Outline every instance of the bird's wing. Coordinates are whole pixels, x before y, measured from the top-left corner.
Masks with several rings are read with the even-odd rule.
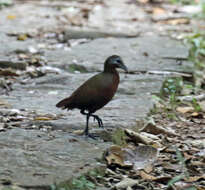
[[[76,107],[80,108],[87,107],[88,109],[92,107],[98,109],[104,106],[113,96],[115,92],[115,91],[112,90],[113,82],[112,76],[106,76],[102,74],[104,73],[99,73],[101,74],[96,75],[88,80],[77,89],[73,94],[73,99],[75,103]]]

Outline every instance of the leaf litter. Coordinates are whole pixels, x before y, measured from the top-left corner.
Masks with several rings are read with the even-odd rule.
[[[107,162],[107,166],[105,180],[105,186],[115,189],[125,189],[129,190],[136,189],[165,189],[169,187],[171,189],[195,189],[191,186],[194,184],[199,189],[204,189],[205,158],[204,129],[205,121],[203,105],[200,100],[199,104],[202,109],[200,112],[195,110],[194,106],[186,105],[181,105],[175,110],[179,112],[180,120],[173,121],[173,118],[168,117],[164,110],[158,111],[152,118],[153,122],[145,123],[144,127],[141,131],[133,130],[124,130],[125,138],[126,143],[122,146],[115,146],[108,149],[104,157]],[[0,93],[7,94],[12,88],[12,82],[17,78],[23,81],[27,78],[31,78],[40,77],[48,72],[49,69],[41,70],[37,69],[46,66],[46,61],[43,59],[42,52],[32,46],[28,52],[22,52],[16,53],[19,60],[25,61],[26,69],[19,70],[11,66],[1,69],[0,75],[5,77],[0,84],[0,88],[5,89]],[[41,114],[37,114],[33,112],[27,112],[24,110],[19,110],[7,109],[6,111],[2,108],[9,106],[4,100],[0,100],[0,109],[1,107],[0,121],[5,124],[0,126],[0,132],[13,127],[20,127],[19,122],[23,122],[21,127],[35,127],[35,125],[30,126],[30,121],[49,121],[57,118],[57,116]],[[152,8],[153,19],[155,18],[157,23],[175,25],[188,24],[190,19],[181,17],[166,17],[167,13],[163,7]],[[81,16],[85,19],[80,19],[76,17],[77,11],[70,15],[64,15],[65,20],[70,22],[71,25],[82,26],[87,19],[86,15],[89,10],[84,9]],[[24,41],[31,37],[27,34],[17,34],[17,39]],[[56,48],[53,46],[48,47],[44,44],[40,47],[47,48]],[[153,1],[139,1],[147,4]],[[161,16],[156,18],[154,16]],[[189,99],[192,101],[193,97]]]
[[[142,125],[142,121],[140,124],[141,130],[138,125],[137,127],[132,129],[122,129],[121,136],[124,135],[123,139],[123,143],[116,141],[120,145],[114,145],[107,149],[104,155],[108,171],[105,176],[106,181],[104,185],[112,189],[185,189],[203,190],[205,186],[205,158],[205,132],[204,128],[205,124],[205,116],[204,109],[198,109],[198,107],[196,106],[203,107],[204,98],[196,100],[197,102],[186,99],[178,103],[170,109],[165,108],[167,104],[163,104],[158,103],[155,108],[155,112],[151,113],[149,118]],[[171,113],[178,116],[176,117],[167,117]]]

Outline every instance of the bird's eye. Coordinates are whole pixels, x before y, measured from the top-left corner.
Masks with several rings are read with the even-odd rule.
[[[115,62],[116,64],[120,64],[121,62],[121,60],[120,59],[116,59]]]

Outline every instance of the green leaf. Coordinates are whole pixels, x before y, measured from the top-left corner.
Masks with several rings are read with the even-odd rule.
[[[50,189],[53,190],[57,190],[56,185],[52,184],[51,186],[50,184]]]
[[[176,155],[179,162],[183,164],[185,160],[178,148],[176,148]]]
[[[186,176],[182,175],[177,175],[179,176],[176,176],[169,181],[168,183],[168,187],[172,186],[173,185],[177,182],[184,178]]]

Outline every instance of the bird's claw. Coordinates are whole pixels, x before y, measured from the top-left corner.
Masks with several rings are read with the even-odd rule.
[[[85,137],[87,138],[91,138],[92,139],[97,140],[95,136],[95,135],[89,133],[85,133]]]
[[[100,128],[104,128],[102,120],[96,115],[93,115],[94,121],[97,120],[98,124]]]

